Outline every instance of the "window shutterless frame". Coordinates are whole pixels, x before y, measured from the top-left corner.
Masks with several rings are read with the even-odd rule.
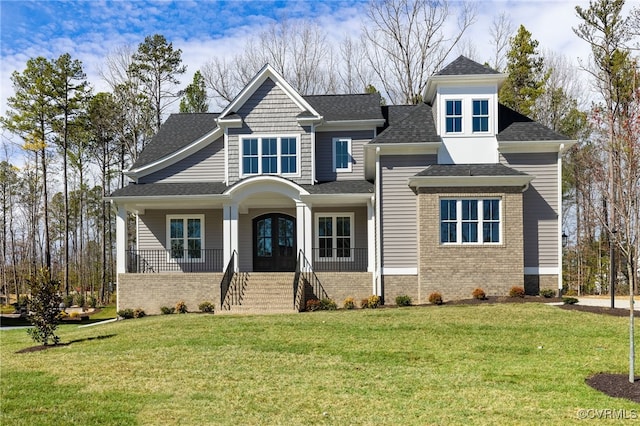
[[[266,174],[296,177],[300,177],[300,135],[247,135],[239,137],[239,160],[240,176],[243,177],[254,175]]]
[[[501,244],[503,240],[502,233],[502,200],[498,198],[441,198],[439,219],[440,225],[440,243],[444,245],[490,245]]]
[[[332,149],[333,171],[338,172],[352,172],[352,142],[351,138],[343,138],[337,137],[332,139]]]
[[[204,262],[205,236],[205,224],[204,215],[200,214],[194,215],[166,215],[166,221],[167,233],[166,246],[168,261],[173,262]]]

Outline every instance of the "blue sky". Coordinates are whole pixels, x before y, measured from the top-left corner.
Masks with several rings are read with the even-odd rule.
[[[160,33],[182,51],[183,62],[188,66],[187,73],[182,79],[183,86],[189,83],[194,72],[215,56],[230,58],[241,49],[245,40],[282,17],[292,20],[310,19],[327,29],[329,36],[339,40],[347,34],[357,37],[366,21],[364,0],[354,1],[269,1],[265,0],[241,1],[197,1],[193,0],[171,1],[60,1],[0,0],[0,114],[5,114],[7,97],[13,94],[10,78],[12,71],[22,71],[29,58],[43,56],[52,59],[68,52],[74,58],[82,61],[89,80],[96,91],[106,90],[106,84],[99,78],[99,70],[106,56],[116,48],[126,45],[136,47],[148,35]],[[586,4],[580,0],[493,0],[478,3],[478,18],[466,36],[482,60],[488,60],[488,33],[493,17],[504,11],[508,12],[515,27],[521,24],[526,26],[540,43],[540,48],[564,54],[570,62],[577,64],[579,58],[588,59],[588,47],[572,33],[571,27],[578,23],[574,10],[576,4]]]

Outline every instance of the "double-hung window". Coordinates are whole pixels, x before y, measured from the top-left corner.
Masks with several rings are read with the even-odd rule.
[[[446,100],[446,133],[462,133],[462,100]]]
[[[316,246],[317,244],[316,258],[320,260],[339,259],[347,260],[352,258],[353,241],[354,237],[353,230],[353,214],[347,213],[320,213],[316,215]]]
[[[296,136],[271,136],[257,137],[253,136],[240,139],[241,154],[241,176],[263,174],[297,175],[299,171],[299,138]]]
[[[352,142],[350,138],[333,138],[333,159],[334,171],[339,172],[351,172],[352,168],[352,154],[351,150]]]
[[[193,215],[185,216],[169,215],[167,218],[167,243],[170,260],[180,261],[185,260],[203,260],[204,238],[204,215]]]
[[[472,107],[473,111],[472,120],[473,132],[488,132],[489,128],[489,119],[488,100],[472,100]]]
[[[500,199],[489,198],[485,199],[440,199],[440,242],[444,244],[488,244],[501,242]]]

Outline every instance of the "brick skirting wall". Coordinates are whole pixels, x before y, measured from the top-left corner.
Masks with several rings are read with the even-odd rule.
[[[407,295],[411,297],[413,305],[423,303],[426,296],[420,292],[417,275],[383,275],[382,285],[385,304],[390,305],[395,304],[395,298],[400,295]]]
[[[419,275],[421,290],[423,299],[436,290],[441,293],[444,300],[463,299],[470,298],[475,287],[480,287],[490,296],[506,296],[511,286],[524,286],[523,227],[522,192],[520,188],[501,187],[494,188],[421,188],[418,194],[419,245]],[[500,197],[502,201],[502,243],[498,245],[445,245],[440,243],[440,198],[471,198],[486,197]]]
[[[339,307],[342,307],[344,300],[348,297],[353,297],[358,307],[362,298],[367,298],[373,294],[372,273],[368,272],[316,272],[316,274],[330,298],[334,300]]]
[[[525,283],[525,288],[526,294],[531,295],[535,295],[539,294],[539,291],[543,289],[553,289],[557,294],[558,288],[558,275],[525,275],[524,279]]]
[[[197,311],[200,303],[208,301],[214,304],[216,313],[220,311],[220,283],[223,277],[223,273],[190,273],[186,274],[176,273],[131,274],[118,274],[118,297],[117,306],[118,310],[129,308],[133,309],[140,308],[150,315],[159,314],[161,306],[174,307],[178,301],[183,300],[189,311]]]

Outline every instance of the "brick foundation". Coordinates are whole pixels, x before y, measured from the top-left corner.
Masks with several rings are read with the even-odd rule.
[[[117,306],[118,310],[129,308],[133,309],[142,308],[148,315],[161,314],[161,306],[174,307],[178,301],[184,300],[189,311],[197,311],[200,303],[208,301],[214,304],[216,313],[220,310],[220,283],[223,277],[223,273],[191,273],[187,274],[175,273],[159,273],[154,274],[118,274],[118,299]]]
[[[363,298],[367,298],[373,294],[372,273],[368,272],[317,272],[316,274],[330,298],[334,300],[339,307],[342,307],[344,300],[348,297],[353,297],[358,305]]]
[[[395,304],[395,298],[400,295],[407,295],[411,297],[412,303],[417,304],[423,303],[425,295],[420,293],[418,275],[385,275],[383,278],[383,287],[384,303],[390,305]]]

